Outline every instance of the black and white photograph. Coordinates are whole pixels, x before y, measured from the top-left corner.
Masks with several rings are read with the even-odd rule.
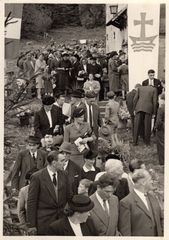
[[[3,191],[2,236],[69,236],[80,237],[85,236],[144,237],[165,237],[165,204],[164,197],[167,193],[165,183],[166,166],[165,151],[166,126],[165,119],[165,88],[167,48],[167,42],[166,25],[167,3],[153,2],[121,2],[117,0],[104,3],[74,2],[66,3],[57,1],[32,3],[21,1],[14,2],[10,1],[3,2],[4,15],[2,23],[4,31],[2,44],[4,45],[4,85],[3,89],[4,99],[2,116],[4,116],[3,131]]]

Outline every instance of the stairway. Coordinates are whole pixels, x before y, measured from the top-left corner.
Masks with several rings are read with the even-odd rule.
[[[104,118],[105,114],[105,107],[108,102],[109,101],[103,100],[105,101],[100,101],[98,104],[100,109],[101,117]]]

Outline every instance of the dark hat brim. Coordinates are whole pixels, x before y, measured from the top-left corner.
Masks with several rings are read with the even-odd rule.
[[[91,210],[92,208],[93,210],[94,204],[91,200],[89,204],[85,206],[75,205],[74,204],[70,202],[69,205],[69,206],[73,211],[83,213],[83,212],[87,212]]]

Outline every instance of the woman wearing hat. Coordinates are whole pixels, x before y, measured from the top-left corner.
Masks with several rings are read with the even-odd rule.
[[[75,195],[72,199],[67,205],[64,212],[65,212],[65,216],[54,222],[49,226],[49,235],[62,236],[96,236],[98,235],[93,223],[93,221],[91,220],[89,211],[94,208],[94,203],[91,201],[89,197],[82,195]]]
[[[93,142],[96,138],[87,122],[84,122],[84,116],[85,110],[82,108],[76,108],[74,111],[73,116],[74,122],[69,125],[65,127],[64,136],[64,140],[65,142],[69,142],[72,144],[71,147],[72,152],[71,155],[71,160],[81,167],[84,165],[84,160],[83,153],[79,151],[77,146],[75,143],[76,140],[80,138],[82,138],[82,141],[81,139],[80,144],[86,144],[90,142]]]
[[[106,103],[105,114],[105,123],[106,121],[107,125],[109,125],[111,129],[111,132],[114,136],[117,132],[117,128],[119,123],[119,119],[118,114],[120,106],[118,102],[116,101],[115,100],[115,95],[113,91],[111,91],[107,93],[107,96],[109,100],[107,104]]]

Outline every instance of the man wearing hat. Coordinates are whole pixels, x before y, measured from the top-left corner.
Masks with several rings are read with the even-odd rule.
[[[45,135],[50,129],[52,133],[58,134],[60,124],[59,124],[61,120],[60,121],[60,116],[58,112],[58,110],[55,105],[54,107],[53,105],[55,101],[54,97],[46,95],[46,96],[43,97],[42,101],[43,105],[39,111],[35,113],[34,122],[35,135],[41,138],[44,138]]]
[[[67,202],[72,198],[72,194],[71,187],[68,180],[67,175],[63,172],[63,167],[65,163],[65,156],[57,151],[53,151],[48,154],[47,159],[47,167],[33,174],[30,183],[27,205],[27,213],[28,225],[29,229],[28,231],[30,235],[48,235],[48,229],[50,224],[56,220],[63,216],[63,210]]]
[[[89,197],[82,195],[74,195],[70,202],[68,204],[65,208],[65,216],[62,218],[50,224],[49,229],[49,234],[47,235],[64,236],[97,236],[98,234],[90,215],[89,211],[93,210],[94,204],[90,199]]]
[[[40,144],[40,139],[34,136],[29,136],[28,140],[27,141],[27,149],[20,152],[19,153],[15,162],[12,172],[12,188],[15,192],[15,190],[19,190],[23,187],[24,187],[26,183],[25,181],[25,177],[28,171],[36,167],[37,169],[41,169],[45,167],[46,161],[46,156],[47,158],[46,152],[42,151],[44,150],[39,150],[38,148]]]
[[[79,89],[76,89],[76,91],[75,89],[71,95],[71,103],[72,101],[71,108],[71,116],[72,118],[75,109],[78,108],[84,108],[85,106],[84,102],[82,102],[82,99],[84,96],[83,90]]]
[[[96,63],[96,59],[95,57],[91,57],[90,59],[91,63],[89,65],[88,70],[88,74],[91,74],[89,73],[93,74],[94,78],[94,80],[97,80],[100,84],[99,100],[103,100],[104,98],[104,89],[103,84],[101,80],[101,78],[103,74],[102,68],[101,65]]]
[[[95,102],[96,96],[94,92],[87,92],[85,95],[85,111],[84,120],[89,123],[90,126],[97,138],[98,136],[98,130],[102,125],[102,118],[101,118],[99,106],[95,104]]]
[[[119,90],[120,88],[119,78],[118,67],[119,67],[118,60],[118,55],[116,51],[114,51],[110,54],[110,58],[108,64],[108,70],[109,86],[109,91],[113,91],[115,92]]]
[[[63,153],[65,156],[65,161],[64,170],[68,175],[68,179],[69,183],[72,187],[72,189],[73,193],[77,193],[77,189],[79,184],[79,177],[81,170],[81,168],[76,164],[72,161],[70,160],[70,156],[72,152],[71,147],[71,143],[65,142],[63,142],[59,149],[59,152]]]

